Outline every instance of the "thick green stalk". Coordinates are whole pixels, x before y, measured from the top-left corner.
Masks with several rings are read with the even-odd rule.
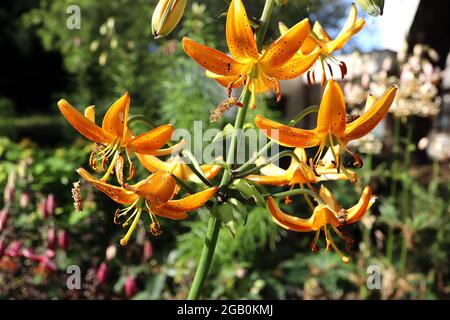
[[[216,217],[212,214],[208,223],[208,227],[200,259],[188,297],[191,300],[198,299],[200,290],[207,276],[213,257],[221,225],[221,220]],[[245,120],[251,95],[250,91],[248,89],[244,89],[242,100],[243,107],[239,108],[236,118],[230,144],[229,152],[227,156],[227,163],[233,166],[235,163],[235,157],[237,149],[238,141],[237,142],[238,133],[243,127]],[[265,3],[261,19],[261,25],[256,37],[256,41],[258,48],[261,48],[262,44],[274,4],[274,0],[266,0]],[[228,185],[231,180],[231,174],[229,170],[226,170],[221,180],[220,187],[222,189]]]
[[[208,227],[202,251],[201,256],[195,276],[193,281],[191,287],[188,297],[189,300],[193,300],[198,299],[200,290],[205,280],[209,270],[213,257],[221,225],[221,221],[212,214],[210,218],[208,223]]]

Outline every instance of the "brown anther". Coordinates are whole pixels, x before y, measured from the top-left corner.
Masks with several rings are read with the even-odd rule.
[[[352,115],[348,115],[346,119],[346,124],[349,124],[353,122],[359,118],[361,116],[358,114],[350,114]]]
[[[312,84],[311,77],[311,71],[307,71],[306,78],[307,76],[307,81],[308,85],[311,85]]]
[[[311,169],[316,177],[320,177],[321,176],[317,173],[316,168],[314,162],[312,158],[309,158],[309,165]]]
[[[328,63],[326,63],[328,67],[331,77],[333,77],[333,71],[331,65]]]
[[[150,224],[150,231],[152,235],[157,236],[161,235],[162,233],[161,227],[159,222],[157,221],[155,221]]]
[[[78,181],[73,183],[73,187],[71,191],[72,193],[72,197],[74,201],[74,207],[77,213],[83,211],[84,200],[82,196],[81,189],[81,185],[80,181]]]
[[[117,209],[114,214],[113,222],[116,224],[120,224],[120,221],[117,220],[120,218],[120,214],[121,210],[119,209]]]
[[[363,167],[363,161],[360,155],[356,152],[355,152],[353,156],[354,156],[354,161],[353,165],[355,168],[359,168]]]
[[[314,85],[316,83],[315,76],[315,72],[314,69],[311,73],[312,78],[311,76],[312,82]]]
[[[345,238],[345,247],[347,252],[351,255],[353,255],[351,248],[353,246],[354,242],[355,241],[351,238],[347,236]]]
[[[317,253],[319,250],[318,245],[317,247],[316,243],[312,242],[311,241],[310,248],[313,253]]]
[[[347,68],[346,64],[342,61],[340,61],[339,65],[341,73],[342,80],[343,79],[344,79],[347,73]]]

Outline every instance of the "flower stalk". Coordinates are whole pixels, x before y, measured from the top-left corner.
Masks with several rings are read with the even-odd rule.
[[[207,276],[214,254],[221,225],[221,220],[216,217],[212,214],[209,220],[207,232],[205,237],[204,244],[198,266],[188,297],[189,300],[193,300],[198,299],[200,290]],[[231,140],[229,152],[227,156],[226,162],[233,167],[235,163],[235,157],[237,150],[238,140],[237,142],[238,131],[242,129],[244,125],[246,116],[250,103],[251,93],[248,88],[244,88],[240,101],[243,105],[243,107],[239,108],[236,118]],[[260,28],[257,33],[256,38],[256,43],[259,49],[261,48],[275,2],[275,0],[266,0],[260,22]],[[225,170],[220,185],[220,189],[226,189],[231,180],[231,173],[229,170]]]

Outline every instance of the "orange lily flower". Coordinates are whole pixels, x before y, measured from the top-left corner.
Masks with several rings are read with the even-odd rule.
[[[308,55],[320,45],[320,56],[316,63],[319,63],[322,71],[322,85],[324,85],[327,79],[325,65],[325,63],[332,78],[333,76],[333,70],[330,62],[339,66],[341,73],[341,77],[344,78],[347,72],[347,69],[345,63],[336,59],[332,54],[334,51],[339,50],[348,42],[351,37],[357,33],[364,27],[365,23],[364,19],[360,18],[357,18],[358,15],[356,6],[353,3],[350,12],[346,22],[336,38],[333,41],[330,36],[317,20],[316,21],[311,32],[302,45],[298,53],[300,55]],[[308,83],[315,83],[315,64],[307,74]],[[288,29],[281,21],[279,24],[279,30],[282,35],[286,33]]]
[[[250,175],[245,178],[248,179],[259,184],[264,185],[284,186],[288,185],[292,188],[298,183],[301,187],[305,184],[317,183],[321,181],[338,180],[346,180],[350,179],[343,173],[339,173],[337,169],[329,163],[321,162],[314,169],[307,165],[307,157],[303,148],[296,148],[294,151],[300,161],[299,163],[295,158],[292,158],[290,165],[287,169],[283,169],[273,164],[272,163],[260,169],[261,175]],[[255,163],[257,165],[264,163],[264,159],[259,158]],[[351,171],[351,176],[356,180],[356,174]]]
[[[246,177],[248,179],[259,184],[264,185],[284,186],[289,185],[291,190],[294,189],[297,184],[303,189],[305,183],[309,189],[314,190],[312,185],[321,181],[338,180],[349,180],[356,182],[357,178],[356,173],[348,169],[348,176],[339,172],[329,159],[328,152],[324,158],[320,160],[315,168],[307,165],[307,157],[304,148],[296,148],[294,151],[300,161],[299,163],[295,158],[292,158],[290,165],[286,170],[279,167],[273,164],[272,163],[260,169],[261,175],[250,175]],[[305,199],[310,207],[313,208],[313,205],[308,197],[305,194]],[[293,203],[289,196],[285,196],[285,203],[288,204]],[[254,163],[257,165],[263,164],[264,160],[260,158]]]
[[[111,163],[102,180],[106,181],[113,170],[116,164],[121,157],[121,150],[125,149],[130,169],[130,179],[134,173],[134,169],[129,155],[130,151],[146,154],[159,155],[164,155],[172,153],[180,147],[180,143],[168,149],[159,149],[163,146],[170,140],[173,132],[173,126],[169,124],[163,125],[154,129],[134,137],[127,125],[128,116],[130,104],[130,95],[126,93],[111,105],[104,117],[101,128],[95,124],[95,110],[93,105],[85,109],[85,115],[82,114],[70,104],[66,100],[62,99],[58,102],[59,109],[68,122],[80,133],[88,139],[95,143],[94,149],[90,157],[90,164],[95,170],[97,167],[97,162],[101,161],[102,165],[102,169],[105,169],[108,159],[113,156]]]
[[[355,120],[347,123],[345,104],[343,93],[338,83],[333,80],[329,80],[325,88],[322,100],[319,109],[316,128],[311,130],[295,128],[270,120],[259,115],[255,118],[256,126],[267,136],[284,146],[305,148],[319,146],[315,160],[319,160],[326,145],[328,145],[332,152],[338,169],[342,169],[348,176],[345,169],[340,162],[340,157],[341,149],[345,150],[355,158],[355,166],[361,166],[362,162],[359,156],[351,152],[346,146],[349,141],[361,138],[373,130],[382,119],[389,109],[394,99],[397,90],[397,86],[392,86],[385,91],[383,95],[369,106],[366,112]]]
[[[125,235],[120,241],[121,246],[125,246],[128,242],[139,221],[141,215],[144,208],[146,208],[150,216],[151,220],[150,230],[152,234],[157,235],[161,234],[160,224],[157,219],[157,216],[163,217],[175,220],[185,219],[188,217],[187,212],[196,210],[202,206],[214,195],[218,188],[214,187],[199,192],[178,200],[172,200],[176,189],[177,184],[169,172],[156,172],[145,179],[132,186],[125,185],[121,187],[111,185],[90,175],[85,169],[80,168],[76,171],[88,182],[104,193],[117,203],[129,206],[124,209],[118,209],[115,213],[114,218],[114,222],[118,224],[121,217],[129,215],[122,226],[127,227],[131,221],[131,225]]]
[[[232,0],[227,14],[226,27],[226,35],[228,47],[232,57],[214,49],[198,43],[186,37],[182,40],[183,48],[190,57],[207,70],[206,75],[228,89],[229,96],[231,93],[231,89],[245,85],[252,93],[250,105],[253,109],[256,105],[255,95],[271,89],[275,91],[277,100],[281,100],[281,94],[279,80],[285,80],[294,78],[304,73],[316,60],[320,52],[319,48],[311,50],[307,55],[298,55],[297,52],[310,31],[309,20],[305,19],[298,23],[275,41],[261,55],[258,51],[257,45],[247,15],[245,8],[241,0]]]
[[[372,190],[369,185],[365,187],[358,203],[349,209],[342,209],[338,204],[335,198],[329,190],[322,185],[318,195],[323,199],[324,204],[320,204],[315,208],[313,213],[310,218],[306,219],[292,216],[283,212],[277,205],[272,197],[269,197],[267,204],[270,212],[275,223],[288,230],[300,232],[310,232],[315,231],[316,233],[311,245],[312,251],[317,251],[317,242],[320,235],[320,231],[323,230],[326,240],[326,249],[328,252],[331,246],[341,257],[344,263],[348,263],[350,261],[336,245],[333,241],[327,226],[330,225],[339,236],[348,241],[349,240],[338,228],[345,225],[352,224],[360,220],[364,215],[368,211],[375,201],[375,197],[372,196]]]
[[[137,157],[143,166],[149,171],[153,173],[159,171],[163,171],[168,172],[175,176],[181,180],[186,180],[191,181],[196,183],[200,183],[201,181],[193,171],[189,167],[180,156],[176,156],[171,158],[166,161],[163,161],[156,157],[151,155],[145,155],[136,153]],[[220,171],[222,167],[221,165],[201,165],[200,168],[202,172],[207,179],[211,179],[215,177]]]

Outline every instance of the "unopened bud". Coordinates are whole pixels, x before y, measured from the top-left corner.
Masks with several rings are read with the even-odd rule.
[[[147,239],[144,243],[143,249],[143,253],[144,261],[146,261],[150,260],[153,256],[153,246],[150,240]]]
[[[370,15],[376,17],[382,15],[383,15],[384,4],[384,0],[356,0],[363,10],[367,12]]]
[[[106,256],[107,261],[113,260],[116,257],[117,249],[115,245],[110,245],[106,250],[105,256]]]
[[[2,231],[6,229],[8,224],[9,216],[9,212],[7,208],[5,208],[0,211],[0,231]]]
[[[108,267],[106,263],[107,262],[102,262],[100,265],[96,275],[97,282],[100,284],[104,284],[106,282],[108,273]]]
[[[135,294],[137,290],[136,280],[135,277],[130,275],[126,280],[125,283],[124,288],[125,294],[127,298],[130,298],[135,295]]]
[[[153,13],[152,18],[152,32],[153,36],[157,39],[166,36],[177,26],[183,15],[186,7],[187,0],[160,0],[157,5]]]
[[[54,250],[56,245],[56,231],[54,228],[50,228],[48,231],[47,236],[47,248],[50,249]]]
[[[69,246],[69,238],[68,234],[66,230],[63,230],[59,232],[58,239],[58,244],[61,249],[65,251],[67,251]]]

